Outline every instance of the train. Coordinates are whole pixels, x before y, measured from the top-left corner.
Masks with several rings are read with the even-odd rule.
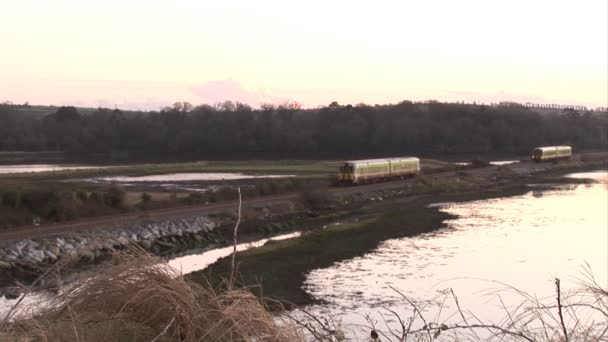
[[[536,162],[548,161],[564,159],[568,159],[572,157],[572,146],[545,146],[543,147],[538,147],[533,150],[532,155],[532,160]]]
[[[417,176],[421,173],[420,160],[415,157],[400,157],[396,158],[369,159],[361,160],[352,160],[343,162],[340,166],[337,178],[339,184],[359,184],[379,181]],[[535,148],[532,153],[532,160],[536,162],[568,159],[572,157],[572,146],[544,146]]]
[[[341,184],[356,184],[372,182],[384,180],[412,177],[420,174],[421,171],[419,158],[413,157],[401,157],[397,158],[377,159],[357,160],[345,161],[340,167],[338,175],[338,182]]]

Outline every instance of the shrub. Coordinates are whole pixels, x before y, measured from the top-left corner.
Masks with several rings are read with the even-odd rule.
[[[21,193],[17,191],[12,190],[5,192],[2,196],[2,205],[7,207],[14,208],[18,208],[20,205],[21,199],[20,201]]]
[[[475,168],[479,168],[486,167],[490,166],[490,163],[488,161],[477,158],[476,158],[471,161],[471,166]]]
[[[31,210],[35,212],[41,212],[49,203],[58,199],[60,195],[54,191],[37,190],[33,190],[24,194],[23,203]]]
[[[89,195],[89,200],[96,202],[101,202],[103,197],[104,196],[97,192],[91,192],[90,197]]]
[[[150,202],[152,198],[151,195],[146,192],[143,192],[141,195],[141,201],[144,203]]]
[[[88,199],[88,195],[86,191],[80,190],[76,192],[76,196],[80,201],[84,202]]]
[[[219,290],[199,285],[187,280],[162,260],[147,254],[136,256],[124,254],[115,257],[115,262],[97,270],[93,276],[82,279],[65,288],[55,298],[57,305],[42,306],[40,313],[31,319],[21,319],[16,324],[0,326],[0,340],[6,337],[13,341],[155,341],[163,342],[174,341],[192,342],[201,340],[222,342],[237,341],[265,341],[284,342],[305,340],[292,323],[279,324],[258,298],[248,291],[235,289]]]
[[[305,189],[299,193],[301,201],[303,202],[303,204],[315,210],[325,209],[330,207],[332,203],[330,196],[326,190],[318,189]]]
[[[124,204],[124,201],[126,193],[124,189],[117,185],[118,184],[113,183],[106,191],[103,197],[106,204],[107,205],[114,208],[122,208]]]

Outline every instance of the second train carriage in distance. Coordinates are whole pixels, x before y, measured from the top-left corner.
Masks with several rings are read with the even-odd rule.
[[[550,160],[569,159],[572,155],[572,148],[569,146],[547,146],[543,147],[539,147],[534,149],[532,155],[532,159],[536,162],[546,161]]]
[[[418,175],[420,172],[420,162],[418,158],[412,157],[402,157],[400,158],[372,159],[345,161],[340,167],[340,171],[338,175],[338,181],[341,183],[347,183],[354,184],[396,178],[401,178]]]

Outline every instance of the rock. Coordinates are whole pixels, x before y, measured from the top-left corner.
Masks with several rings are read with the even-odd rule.
[[[89,261],[93,261],[95,258],[95,253],[88,249],[81,249],[78,253],[79,258],[84,259]]]
[[[45,256],[43,251],[39,250],[34,250],[29,253],[28,253],[27,257],[28,257],[36,261],[37,262],[41,262],[44,260]]]
[[[16,252],[19,255],[23,254],[23,250],[27,244],[27,241],[25,240],[21,240],[14,244],[12,250]]]
[[[56,246],[52,246],[47,250],[51,253],[57,256],[59,256],[61,252],[60,248]]]
[[[146,240],[141,240],[143,241],[139,241],[140,246],[145,249],[147,250],[151,248],[152,244],[150,241]]]
[[[175,244],[168,242],[163,241],[161,240],[157,240],[156,243],[157,244],[164,247],[171,248],[175,248],[176,246]]]
[[[45,250],[44,253],[46,257],[47,258],[54,262],[55,261],[58,259],[57,255],[48,250]]]

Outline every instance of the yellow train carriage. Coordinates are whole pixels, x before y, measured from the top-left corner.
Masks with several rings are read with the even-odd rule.
[[[420,162],[418,158],[412,157],[403,157],[401,158],[393,158],[389,159],[390,167],[391,177],[401,177],[418,175],[420,172]]]
[[[338,179],[340,183],[347,183],[356,184],[361,183],[415,175],[420,173],[420,165],[419,158],[407,157],[401,158],[379,159],[358,160],[347,161],[342,164],[338,175]]]
[[[543,147],[539,147],[534,149],[532,155],[532,159],[536,162],[546,161],[550,160],[569,159],[572,155],[572,148],[569,146],[547,146]]]

